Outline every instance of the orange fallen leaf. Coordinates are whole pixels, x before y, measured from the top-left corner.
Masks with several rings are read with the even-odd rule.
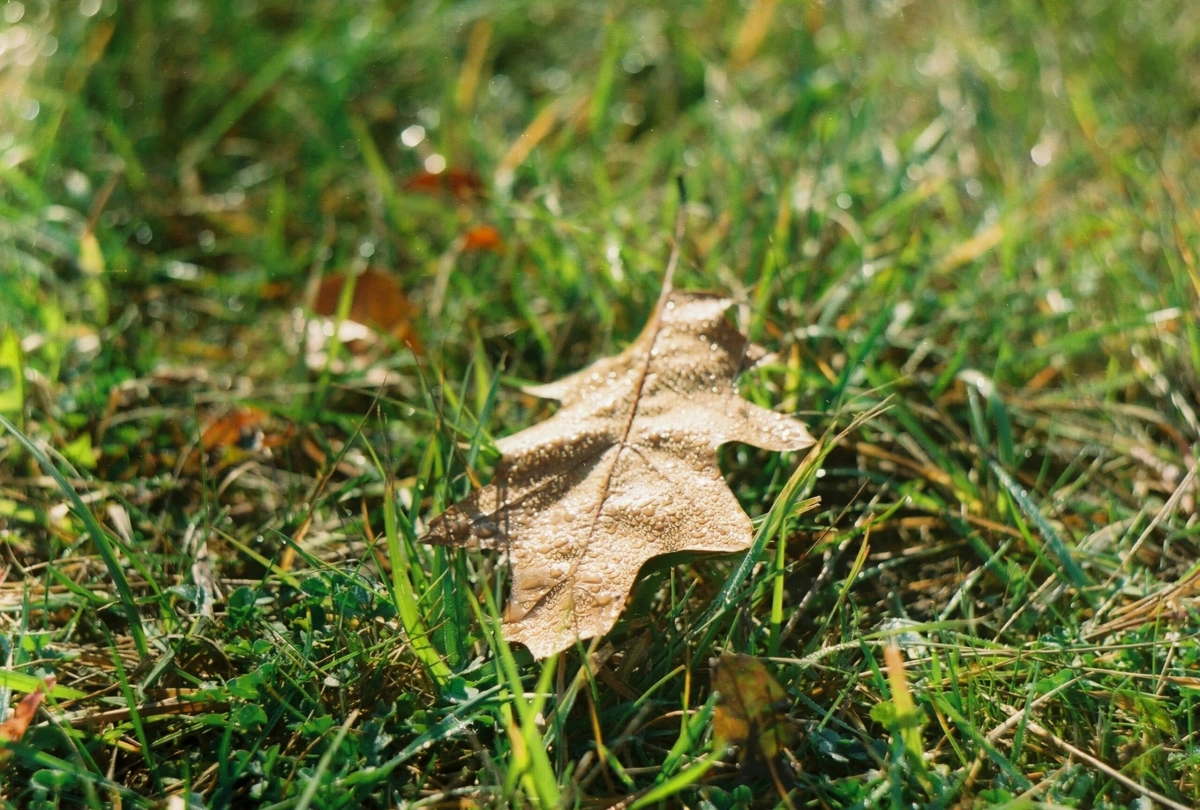
[[[239,463],[253,454],[270,454],[272,448],[283,446],[291,440],[295,432],[294,425],[289,423],[281,428],[266,411],[251,406],[235,406],[206,425],[201,434],[199,453],[207,454],[214,468],[223,468]],[[188,465],[198,465],[201,458],[198,453],[189,454]],[[195,466],[189,466],[190,472],[196,472]]]
[[[393,277],[384,271],[369,268],[356,278],[348,319],[394,337],[397,341],[407,344],[416,352],[421,352],[421,346],[414,333],[410,319],[412,310],[409,300]],[[314,313],[327,317],[335,317],[345,280],[345,275],[337,274],[325,278],[320,285],[313,306]]]
[[[448,169],[437,173],[421,171],[411,176],[405,183],[405,189],[422,193],[433,194],[447,192],[459,199],[467,199],[483,193],[484,185],[478,175],[468,170]]]
[[[0,763],[4,762],[12,754],[8,747],[21,740],[44,699],[46,694],[54,688],[56,680],[53,676],[48,676],[36,691],[28,694],[17,704],[12,713],[0,726]]]
[[[505,244],[499,230],[494,226],[485,224],[473,226],[464,233],[462,247],[463,251],[489,251],[500,253],[505,252]]]
[[[267,413],[257,408],[248,407],[234,409],[208,425],[201,435],[201,445],[206,452],[217,448],[228,448],[237,447],[244,450],[258,450],[264,446],[264,433],[262,428],[268,417]]]

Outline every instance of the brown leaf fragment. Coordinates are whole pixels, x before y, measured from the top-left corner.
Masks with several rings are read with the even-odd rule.
[[[420,171],[410,177],[405,183],[405,188],[412,191],[428,194],[448,193],[459,200],[468,200],[483,193],[484,185],[478,175],[471,171],[458,169],[449,169],[441,172]]]
[[[420,353],[420,345],[413,331],[411,319],[413,315],[411,303],[393,276],[385,271],[374,269],[367,269],[357,276],[347,320],[391,336],[401,343],[407,344]],[[335,316],[346,277],[338,273],[322,280],[313,303],[313,310],[316,314],[331,318]]]
[[[210,423],[204,430],[201,436],[201,446],[207,451],[217,448],[228,448],[235,447],[251,451],[260,449],[264,443],[263,426],[269,418],[266,412],[254,407],[239,408],[235,407],[219,418]]]
[[[713,716],[713,735],[728,744],[750,745],[767,760],[772,760],[790,743],[790,729],[782,715],[788,704],[786,692],[767,670],[762,661],[749,655],[727,653],[710,661],[712,688],[720,695]]]
[[[500,232],[495,226],[484,224],[474,226],[467,230],[462,236],[462,248],[463,252],[472,251],[491,251],[497,253],[504,253],[505,249],[504,241]]]
[[[548,656],[584,639],[606,633],[614,626],[641,566],[654,556],[680,551],[737,552],[750,547],[753,527],[720,473],[716,451],[721,444],[737,441],[776,451],[799,450],[814,442],[802,423],[739,398],[734,381],[746,361],[760,358],[763,352],[726,321],[724,314],[733,301],[713,294],[676,291],[665,297],[642,333],[626,350],[559,381],[527,389],[530,393],[563,403],[554,417],[496,442],[502,455],[493,481],[434,519],[424,539],[427,543],[507,549],[512,568],[512,588],[505,614],[505,638],[525,644],[537,658]]]
[[[12,754],[8,747],[21,740],[47,693],[54,688],[56,681],[55,677],[51,676],[44,679],[43,684],[35,691],[24,696],[14,709],[11,715],[0,724],[0,765]]]

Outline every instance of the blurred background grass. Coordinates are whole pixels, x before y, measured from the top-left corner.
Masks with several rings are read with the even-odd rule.
[[[602,805],[657,789],[694,807],[786,802],[816,806],[1039,802],[1125,807],[1140,791],[1063,749],[1065,741],[1167,801],[1197,804],[1195,453],[1197,439],[1200,7],[1190,2],[677,2],[656,6],[553,3],[8,2],[0,10],[0,411],[36,441],[105,525],[98,541],[37,459],[8,437],[0,448],[0,648],[6,673],[55,674],[72,689],[24,739],[0,793],[20,806],[186,796],[205,806],[554,801],[546,773],[567,801]],[[813,486],[823,508],[793,520],[711,637],[691,627],[734,564],[700,560],[650,577],[595,667],[564,657],[538,724],[510,696],[533,687],[540,671],[518,652],[516,676],[499,668],[469,595],[504,588],[490,558],[413,544],[422,522],[488,474],[491,437],[519,429],[546,412],[512,383],[551,379],[626,345],[653,306],[669,244],[679,173],[689,193],[681,285],[731,291],[740,324],[777,353],[777,363],[745,382],[745,395],[829,429],[893,393],[892,410],[839,442]],[[732,755],[705,773],[684,766],[717,747],[705,722],[679,721],[708,700],[707,657],[725,650],[772,656],[799,736],[777,779]],[[767,510],[796,461],[730,447],[724,467],[751,515]],[[899,733],[875,642],[900,636],[923,725],[923,754]],[[1003,728],[1006,711],[1048,694],[1037,727]],[[331,340],[347,315],[381,330]],[[0,684],[1,707],[23,689],[14,674]],[[780,587],[785,634],[769,598]]]

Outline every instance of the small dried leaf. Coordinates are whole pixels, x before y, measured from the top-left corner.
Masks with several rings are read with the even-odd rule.
[[[424,539],[430,543],[507,549],[512,566],[512,589],[505,616],[505,636],[526,645],[540,659],[583,639],[607,633],[618,618],[641,566],[654,556],[680,551],[737,552],[751,546],[753,526],[724,480],[717,462],[717,447],[735,440],[771,450],[801,450],[814,442],[802,423],[740,399],[733,382],[746,359],[759,359],[763,353],[724,319],[731,300],[713,294],[674,292],[663,302],[637,340],[618,356],[604,359],[558,382],[528,389],[534,395],[559,400],[563,407],[548,420],[497,442],[501,458],[493,481],[435,519]]]
[[[437,173],[422,171],[411,176],[405,183],[405,189],[428,194],[448,193],[462,201],[482,194],[484,186],[482,180],[473,172],[457,169],[450,169]]]
[[[46,694],[54,688],[56,679],[51,676],[46,678],[41,686],[35,691],[28,694],[17,704],[12,713],[4,722],[0,723],[0,763],[2,763],[11,755],[11,751],[7,750],[8,746],[21,740],[33,719]]]
[[[420,345],[412,329],[411,319],[412,307],[407,297],[391,275],[380,270],[368,269],[361,273],[356,280],[348,320],[387,334],[419,351]],[[331,318],[336,315],[339,300],[346,277],[339,274],[326,277],[320,285],[312,308],[316,314]]]
[[[710,660],[712,687],[719,695],[719,701],[713,715],[713,735],[728,744],[744,745],[752,742],[765,759],[772,759],[790,743],[790,728],[781,714],[789,706],[786,692],[767,670],[763,662],[751,656],[739,654],[723,654],[720,658]]]
[[[212,422],[201,434],[201,445],[206,452],[218,448],[228,448],[237,447],[244,450],[257,450],[263,446],[263,427],[267,422],[268,414],[260,409],[251,407],[234,409]]]
[[[463,235],[462,251],[492,251],[498,253],[503,253],[505,249],[504,241],[498,229],[491,225],[477,225],[472,227]]]

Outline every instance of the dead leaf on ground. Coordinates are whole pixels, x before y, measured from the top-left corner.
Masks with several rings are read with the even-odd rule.
[[[201,437],[201,445],[206,452],[218,448],[228,448],[237,447],[244,450],[258,450],[263,446],[264,438],[263,425],[268,421],[268,414],[260,409],[251,407],[235,408],[212,422],[203,430]]]
[[[767,670],[762,661],[749,655],[727,653],[710,661],[712,689],[720,695],[713,716],[713,735],[727,744],[745,745],[753,744],[753,750],[768,760],[774,759],[790,742],[791,730],[783,713],[789,705],[786,692]]]
[[[214,469],[224,468],[242,461],[254,454],[270,455],[273,449],[288,444],[295,432],[295,426],[289,423],[283,424],[266,411],[252,406],[235,406],[208,422],[201,432],[200,447]],[[191,453],[187,461],[189,470],[200,463],[200,456]]]
[[[366,330],[372,330],[389,335],[419,352],[421,348],[411,325],[412,306],[397,282],[391,275],[381,270],[367,269],[357,276],[350,308],[339,335],[352,351],[364,351],[372,342]],[[346,276],[337,273],[322,280],[313,303],[313,312],[329,319],[335,317]]]
[[[802,423],[739,398],[734,381],[746,361],[758,360],[764,353],[724,319],[732,300],[711,293],[675,292],[665,297],[640,336],[619,356],[603,359],[561,381],[528,389],[533,395],[559,400],[563,405],[552,418],[497,442],[502,455],[493,481],[435,519],[424,539],[435,544],[480,546],[507,550],[512,567],[512,588],[505,614],[505,637],[523,643],[540,659],[583,639],[607,633],[616,621],[642,564],[653,557],[678,551],[733,552],[746,550],[752,542],[752,524],[725,482],[717,462],[717,447],[734,440],[771,450],[800,450],[814,442]]]
[[[494,225],[474,225],[463,234],[462,251],[490,251],[502,254],[505,250],[504,241],[500,232]]]
[[[461,200],[466,200],[482,194],[484,189],[483,181],[474,172],[458,169],[449,169],[439,172],[420,171],[409,177],[405,184],[407,190],[430,194],[447,193]]]
[[[4,763],[11,754],[9,747],[22,739],[47,693],[54,689],[56,679],[52,676],[48,676],[37,690],[26,695],[17,705],[10,716],[0,724],[0,764]]]

